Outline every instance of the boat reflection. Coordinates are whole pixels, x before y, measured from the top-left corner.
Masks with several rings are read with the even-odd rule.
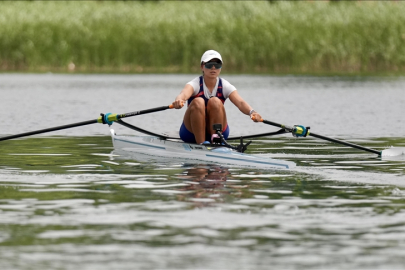
[[[230,173],[228,168],[216,165],[196,165],[198,166],[191,167],[185,170],[183,174],[178,177],[184,180],[192,181],[198,183],[201,187],[206,188],[214,188],[218,186],[223,186],[227,179]]]
[[[247,195],[249,192],[246,185],[240,185],[235,183],[232,178],[232,175],[228,168],[224,166],[200,164],[199,165],[185,169],[185,171],[177,177],[190,185],[177,189],[177,190],[186,192],[177,195],[177,200],[182,201],[192,202],[194,206],[199,208],[204,207],[211,207],[219,203],[221,204],[230,199],[230,198],[235,199],[240,198]]]
[[[152,157],[138,153],[119,150],[114,150],[111,154],[111,160],[129,160],[152,165],[161,168],[170,168],[168,169],[178,168],[179,172],[175,174],[176,178],[186,185],[179,188],[170,188],[181,193],[176,193],[177,200],[182,201],[193,202],[194,206],[199,207],[204,207],[211,206],[215,203],[220,203],[225,201],[225,197],[240,198],[243,190],[247,191],[247,185],[237,183],[238,180],[232,179],[231,167],[224,166],[219,164],[210,164],[195,160],[187,160],[187,162],[181,162],[177,159],[174,160],[166,157]]]

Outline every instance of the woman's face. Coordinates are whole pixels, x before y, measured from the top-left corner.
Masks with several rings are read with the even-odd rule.
[[[201,70],[202,70],[205,77],[210,78],[214,78],[218,77],[221,71],[222,66],[222,62],[220,60],[215,58],[216,59],[211,59],[211,60],[201,65]]]

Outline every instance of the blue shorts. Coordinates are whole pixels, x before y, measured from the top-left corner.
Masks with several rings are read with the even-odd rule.
[[[193,133],[188,130],[187,129],[185,126],[184,122],[183,122],[180,129],[179,133],[180,137],[184,142],[191,143],[196,143],[195,137]],[[226,140],[229,136],[229,126],[228,124],[225,128],[224,130],[223,128],[222,134]],[[206,132],[205,140],[207,141],[211,141],[211,136],[210,134]]]

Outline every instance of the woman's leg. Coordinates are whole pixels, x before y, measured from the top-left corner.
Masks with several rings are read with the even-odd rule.
[[[213,129],[213,125],[216,124],[221,124],[224,130],[227,126],[227,121],[225,109],[223,104],[220,99],[217,98],[217,97],[213,97],[208,100],[207,109],[207,130],[210,135],[215,134],[216,134],[215,130]]]
[[[205,141],[205,128],[206,124],[205,117],[206,117],[205,112],[205,103],[203,98],[195,98],[188,107],[183,120],[184,124],[188,131],[194,134],[197,145]]]

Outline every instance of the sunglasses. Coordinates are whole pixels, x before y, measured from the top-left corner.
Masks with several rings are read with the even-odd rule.
[[[210,69],[214,66],[216,70],[217,69],[221,69],[222,67],[222,63],[212,62],[208,62],[206,63],[205,64],[205,68]]]

